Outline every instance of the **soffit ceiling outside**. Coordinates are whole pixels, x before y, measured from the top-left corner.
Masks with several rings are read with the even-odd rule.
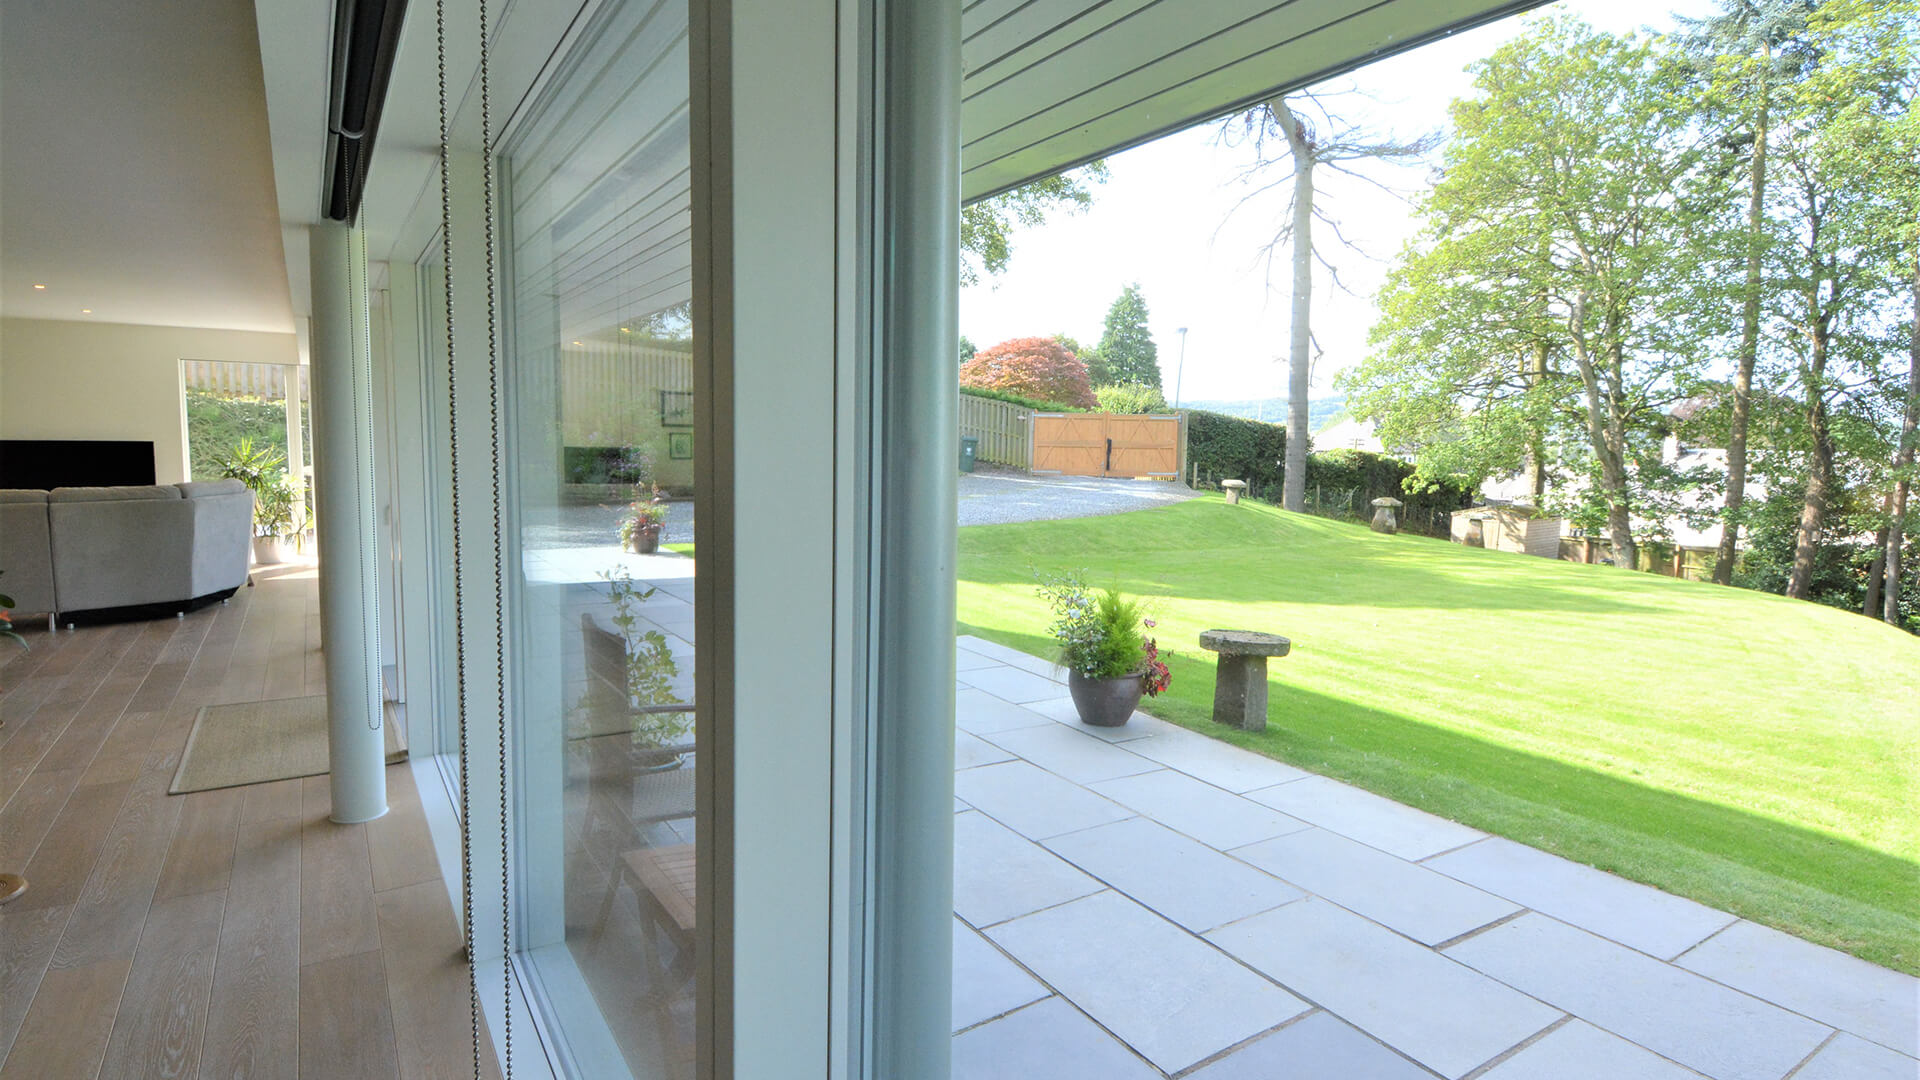
[[[984,197],[1313,83],[1447,34],[1534,6],[1540,0],[974,0],[963,10],[962,190],[968,200]]]
[[[968,0],[963,7],[962,195],[972,201],[1348,70],[1449,33],[1537,5],[1537,0]],[[365,197],[371,257],[410,261],[420,258],[438,223],[438,119],[433,8],[415,0],[406,19]],[[330,0],[258,0],[282,214],[291,225],[318,221],[327,70],[325,52],[309,43],[328,26]],[[531,94],[551,58],[566,55],[569,36],[580,34],[598,0],[504,0],[496,14],[493,89],[495,136],[509,129],[515,107]],[[473,39],[475,0],[448,0],[448,46],[456,145],[477,146],[477,42]],[[304,280],[304,257],[287,251],[296,282]]]
[[[253,6],[246,0],[0,0],[0,312],[8,316],[280,332],[293,331]]]

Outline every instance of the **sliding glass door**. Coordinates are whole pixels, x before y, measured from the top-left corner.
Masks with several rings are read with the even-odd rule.
[[[511,523],[519,573],[508,636],[522,795],[517,801],[521,934],[532,974],[554,1005],[548,1015],[583,1075],[692,1076],[694,1062],[693,921],[695,868],[694,417],[690,237],[687,11],[684,0],[606,3],[515,127],[501,157],[507,248]]]

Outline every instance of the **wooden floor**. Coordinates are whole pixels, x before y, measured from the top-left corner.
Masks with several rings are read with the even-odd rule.
[[[466,977],[458,931],[407,765],[389,767],[390,814],[366,825],[332,825],[325,776],[171,797],[166,793],[197,710],[205,705],[322,693],[316,584],[310,567],[261,573],[228,604],[169,619],[48,633],[23,624],[31,651],[0,648],[0,869],[25,873],[30,891],[0,911],[0,1080],[84,1080],[91,1077],[250,1078],[472,1077],[473,1073]],[[498,1074],[483,1037],[483,1072]]]

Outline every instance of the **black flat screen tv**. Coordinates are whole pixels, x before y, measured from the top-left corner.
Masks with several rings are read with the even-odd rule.
[[[55,487],[153,485],[156,477],[153,441],[69,440],[28,440],[0,439],[0,489],[51,489]]]

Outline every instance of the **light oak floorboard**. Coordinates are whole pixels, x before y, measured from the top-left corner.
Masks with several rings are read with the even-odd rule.
[[[221,893],[202,893],[158,902],[153,907],[140,938],[100,1075],[101,1080],[181,1080],[197,1072],[224,901]]]

